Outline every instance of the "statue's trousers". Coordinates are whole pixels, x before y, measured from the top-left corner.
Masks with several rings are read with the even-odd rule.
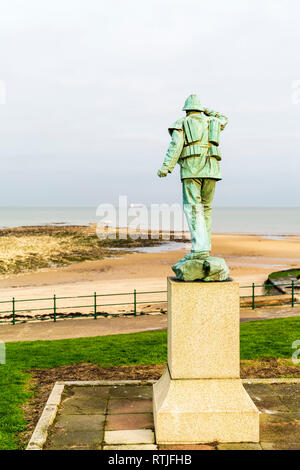
[[[187,220],[191,234],[191,252],[209,252],[211,249],[211,215],[212,205],[215,189],[216,180],[208,178],[185,178],[182,180],[183,194],[183,207]]]

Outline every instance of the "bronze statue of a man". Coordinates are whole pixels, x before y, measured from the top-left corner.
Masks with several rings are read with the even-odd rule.
[[[191,234],[191,252],[176,264],[173,269],[179,279],[192,280],[198,279],[207,280],[226,280],[229,272],[224,260],[220,258],[214,258],[209,256],[211,249],[211,211],[216,181],[222,179],[219,164],[221,157],[219,146],[219,132],[224,129],[228,121],[226,116],[203,107],[197,95],[190,95],[185,102],[183,109],[186,113],[185,117],[179,119],[168,129],[172,139],[162,166],[158,171],[158,176],[163,177],[172,172],[176,164],[180,163],[183,194],[183,206]]]

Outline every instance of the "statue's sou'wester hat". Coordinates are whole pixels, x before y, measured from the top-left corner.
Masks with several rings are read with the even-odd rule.
[[[183,110],[186,111],[193,111],[191,110],[200,111],[204,111],[204,109],[202,105],[201,106],[200,98],[195,94],[191,94],[186,100],[184,104]]]

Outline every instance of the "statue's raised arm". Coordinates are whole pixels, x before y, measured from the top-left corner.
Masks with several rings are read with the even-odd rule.
[[[222,131],[225,128],[228,122],[228,118],[224,115],[218,112],[204,108],[204,113],[208,116],[210,116],[218,119],[220,123],[221,129]]]

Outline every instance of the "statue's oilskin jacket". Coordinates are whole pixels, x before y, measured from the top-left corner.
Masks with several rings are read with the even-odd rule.
[[[169,127],[169,132],[172,138],[165,158],[162,167],[171,172],[178,162],[181,167],[181,179],[190,178],[212,178],[218,180],[222,179],[219,163],[221,159],[221,154],[219,148],[219,132],[224,129],[228,121],[227,117],[211,110],[205,109],[204,112],[197,111],[189,112],[187,116],[176,121],[173,125]]]

